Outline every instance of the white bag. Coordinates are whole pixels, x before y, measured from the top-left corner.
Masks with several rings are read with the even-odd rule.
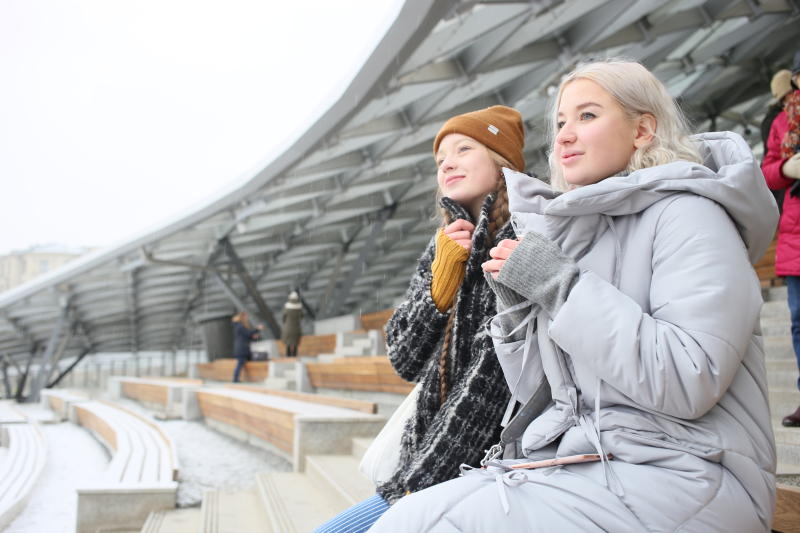
[[[400,449],[402,437],[407,421],[415,415],[417,399],[420,388],[420,382],[416,385],[395,411],[367,449],[360,463],[359,470],[377,486],[390,478],[396,469],[400,458]]]

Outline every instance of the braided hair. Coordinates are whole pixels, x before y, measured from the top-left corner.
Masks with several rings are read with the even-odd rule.
[[[505,180],[500,167],[517,170],[511,163],[491,149],[487,148],[490,156],[497,166],[498,172],[498,180],[497,187],[493,192],[495,200],[490,209],[488,218],[487,247],[493,246],[496,234],[506,224],[510,217],[510,212],[508,206],[508,195]],[[449,391],[448,384],[448,370],[450,366],[450,358],[449,353],[456,313],[451,309],[444,332],[444,336],[438,362],[439,380],[439,395],[440,405],[445,403]],[[443,227],[453,222],[452,217],[444,209],[440,209]],[[437,194],[437,201],[441,194],[440,190]],[[453,307],[457,304],[457,300]]]

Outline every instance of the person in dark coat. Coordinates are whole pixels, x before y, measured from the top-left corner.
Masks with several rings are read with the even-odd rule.
[[[489,258],[489,249],[503,239],[516,237],[510,220],[504,170],[524,171],[524,128],[520,112],[505,106],[494,106],[453,117],[442,126],[433,143],[433,154],[436,162],[441,224],[420,258],[404,300],[398,307],[386,326],[388,356],[395,370],[403,379],[420,384],[415,413],[407,422],[399,448],[399,461],[390,477],[379,484],[376,495],[347,510],[317,529],[317,533],[358,533],[366,530],[392,505],[407,494],[419,491],[458,476],[460,464],[479,460],[483,450],[497,441],[504,412],[510,396],[486,324],[496,311],[495,296],[484,277],[480,265]]]
[[[284,306],[282,319],[281,340],[286,344],[286,357],[296,357],[300,338],[302,334],[301,323],[303,316],[302,306],[300,302],[299,295],[296,291],[292,291],[289,295],[288,299]]]
[[[251,359],[252,355],[250,347],[250,341],[260,339],[260,330],[264,328],[261,324],[255,329],[251,326],[247,312],[241,311],[232,318],[234,333],[234,356],[238,360],[233,375],[233,382],[240,382],[240,373],[247,360]]]
[[[795,56],[792,71],[792,80],[793,90],[784,97],[784,110],[777,115],[772,124],[767,144],[767,150],[761,167],[768,186],[773,190],[787,190],[779,223],[775,263],[776,275],[784,277],[788,291],[788,304],[790,312],[793,346],[800,370],[800,191],[798,185],[800,178],[800,91],[798,87],[800,83],[800,50]],[[794,412],[781,419],[784,426],[800,426],[800,406]]]

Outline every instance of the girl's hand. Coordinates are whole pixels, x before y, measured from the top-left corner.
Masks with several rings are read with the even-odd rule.
[[[473,224],[463,219],[457,219],[457,220],[448,225],[443,229],[443,233],[453,240],[468,251],[471,251],[472,243],[472,235],[475,228]]]
[[[483,263],[482,267],[484,271],[491,274],[492,278],[496,280],[505,262],[519,244],[520,240],[503,239],[505,240],[500,241],[497,246],[490,249],[489,254],[492,259]]]

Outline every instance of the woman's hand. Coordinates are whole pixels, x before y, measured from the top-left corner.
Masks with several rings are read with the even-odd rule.
[[[484,271],[491,274],[492,278],[496,280],[499,275],[501,269],[510,255],[516,248],[520,242],[519,240],[505,239],[500,241],[497,246],[490,249],[489,254],[492,259],[483,263],[482,267]]]
[[[462,219],[458,219],[447,226],[442,230],[444,234],[468,251],[471,251],[472,243],[472,235],[475,228],[473,224],[466,220]]]

